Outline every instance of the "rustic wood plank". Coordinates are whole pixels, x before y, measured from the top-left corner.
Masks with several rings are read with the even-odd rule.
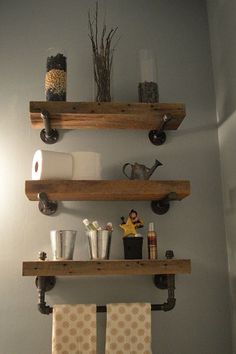
[[[144,129],[148,130],[157,129],[161,126],[162,118],[165,114],[169,114],[174,118],[168,122],[165,127],[166,130],[174,130],[178,128],[186,114],[184,104],[156,103],[129,103],[107,102],[70,102],[41,101],[37,102],[30,102],[30,116],[32,127],[41,129],[44,127],[40,113],[45,108],[50,114],[51,124],[53,128],[64,129]]]
[[[190,194],[190,181],[161,181],[121,180],[98,180],[94,181],[90,180],[41,180],[37,181],[25,181],[25,192],[29,200],[36,201],[39,192],[45,192],[50,200],[73,201],[113,201],[117,200],[124,201],[133,201],[156,200],[162,199],[170,193],[174,191],[177,195],[177,199],[180,200],[186,197]]]
[[[87,276],[110,275],[141,275],[164,274],[191,274],[191,261],[188,259],[170,259],[168,260],[113,260],[91,261],[27,261],[23,262],[23,276]]]

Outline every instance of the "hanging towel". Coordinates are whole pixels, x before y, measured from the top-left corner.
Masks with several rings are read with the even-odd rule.
[[[106,339],[106,349],[105,354],[112,354],[116,353],[123,354],[151,354],[151,305],[147,303],[121,303],[117,304],[107,304],[107,316]]]
[[[52,341],[52,354],[96,354],[96,305],[80,304],[76,305],[55,305],[53,309],[53,318]]]

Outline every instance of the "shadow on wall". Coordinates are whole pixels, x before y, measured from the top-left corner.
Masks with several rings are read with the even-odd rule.
[[[236,214],[236,166],[234,160],[235,153],[236,147],[235,135],[236,127],[236,112],[233,112],[233,114],[227,118],[224,122],[220,124],[218,132],[219,137],[220,157],[221,162],[222,184],[223,188],[224,204],[225,216]]]
[[[227,187],[228,187],[226,191],[227,195],[226,194],[227,202],[225,204],[225,214],[226,216],[235,215],[236,218],[236,179],[235,181],[235,186],[232,188],[231,189],[228,185]]]

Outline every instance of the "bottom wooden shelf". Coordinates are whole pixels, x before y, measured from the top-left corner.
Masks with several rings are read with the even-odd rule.
[[[191,261],[188,259],[168,259],[166,260],[110,260],[88,261],[44,261],[24,261],[22,270],[23,272],[23,276],[89,276],[110,275],[108,276],[117,275],[145,275],[168,274],[191,274]]]

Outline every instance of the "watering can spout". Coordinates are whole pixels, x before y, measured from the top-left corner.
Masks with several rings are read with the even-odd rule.
[[[147,178],[148,180],[154,172],[158,166],[162,166],[163,165],[160,161],[156,159],[154,165],[150,168],[146,168]]]

